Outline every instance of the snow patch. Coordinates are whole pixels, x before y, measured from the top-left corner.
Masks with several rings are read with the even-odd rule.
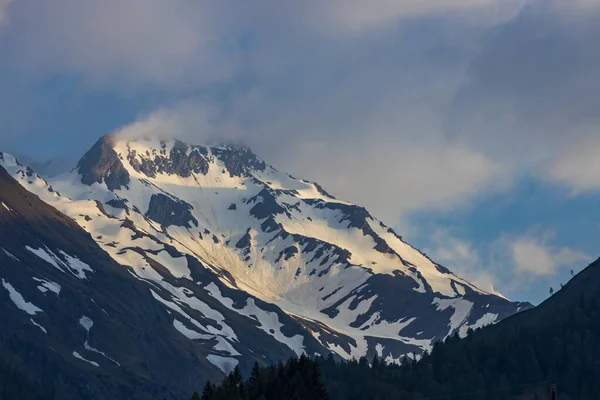
[[[89,345],[89,339],[91,328],[93,327],[94,323],[92,319],[84,315],[80,318],[79,323],[87,332],[87,338],[84,344],[84,348],[88,351],[90,351],[101,355],[118,366],[121,366],[118,362],[108,356],[103,352]]]
[[[201,334],[197,332],[186,327],[183,323],[176,319],[174,319],[173,324],[176,330],[177,330],[181,333],[188,338],[192,340],[201,339],[209,339],[213,337],[212,335]]]
[[[39,328],[45,333],[47,334],[48,333],[46,329],[42,326],[34,321],[34,320],[30,318],[30,320],[32,323],[34,325]]]
[[[79,323],[88,333],[93,326],[93,324],[94,324],[92,319],[84,315],[80,318]]]
[[[377,343],[376,347],[375,345],[375,350],[378,358],[381,358],[383,355],[383,350],[385,346],[384,346],[379,343]]]
[[[486,313],[480,318],[472,325],[462,325],[459,331],[459,336],[464,338],[467,334],[469,328],[474,330],[497,322],[499,314],[494,313]]]
[[[48,249],[41,248],[37,249],[34,249],[28,246],[25,246],[26,249],[45,261],[52,265],[56,268],[63,272],[65,272],[59,264],[60,260],[58,258],[53,252]]]
[[[230,357],[225,357],[211,354],[207,356],[207,360],[217,367],[226,374],[228,374],[239,364],[238,360]]]
[[[5,249],[3,248],[2,247],[3,252],[9,257],[14,260],[20,262],[20,260]]]
[[[99,364],[93,361],[88,360],[81,356],[78,352],[74,351],[73,351],[72,355],[76,358],[86,362],[96,367],[99,367]]]
[[[47,280],[39,278],[33,277],[32,279],[35,281],[40,283],[41,284],[36,287],[43,293],[47,293],[46,292],[50,291],[56,294],[58,296],[61,290],[61,286],[59,284],[52,281]]]
[[[254,299],[248,298],[244,309],[238,309],[233,307],[233,300],[222,296],[219,289],[213,282],[205,287],[209,293],[226,307],[237,313],[255,319],[260,325],[257,327],[272,336],[278,341],[286,345],[291,349],[299,356],[304,353],[303,339],[303,335],[296,335],[290,338],[284,335],[281,331],[283,325],[279,320],[277,313],[265,311],[258,307],[255,303]]]
[[[83,262],[76,257],[67,254],[61,250],[59,252],[64,258],[67,265],[73,274],[80,279],[88,279],[84,271],[93,272],[93,271],[89,265]]]
[[[213,350],[229,353],[229,355],[233,356],[237,356],[241,355],[225,338],[220,336],[216,336],[215,339],[217,340],[217,344],[213,346]]]
[[[62,272],[65,272],[64,268],[80,279],[88,279],[84,271],[94,272],[88,265],[77,258],[68,254],[61,250],[58,253],[62,255],[63,259],[62,259],[48,248],[44,246],[44,248],[34,249],[26,245],[25,248],[40,258],[51,264]]]
[[[450,319],[450,321],[448,325],[450,329],[449,330],[448,335],[460,328],[466,320],[473,307],[473,303],[462,298],[454,299],[446,299],[434,298],[432,304],[436,305],[438,311],[443,311],[450,307],[454,308],[454,312]]]
[[[43,310],[31,303],[26,301],[20,293],[9,283],[2,278],[2,284],[4,288],[8,291],[10,298],[13,302],[20,310],[25,311],[29,315],[35,315],[40,312],[43,312]]]

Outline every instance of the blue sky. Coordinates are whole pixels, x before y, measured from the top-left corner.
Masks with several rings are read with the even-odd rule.
[[[600,255],[598,208],[600,197],[600,26],[600,7],[591,0],[450,0],[408,1],[311,0],[300,2],[218,0],[105,0],[101,2],[16,0],[0,0],[0,149],[32,159],[53,159],[58,166],[73,165],[101,134],[125,127],[141,134],[172,136],[193,142],[228,141],[245,143],[279,169],[317,181],[337,196],[363,205],[439,262],[486,288],[492,287],[511,298],[539,302],[555,287]]]

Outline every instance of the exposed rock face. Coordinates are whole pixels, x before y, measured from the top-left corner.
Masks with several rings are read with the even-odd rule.
[[[105,182],[109,190],[117,190],[127,186],[130,181],[129,173],[125,169],[117,154],[112,147],[113,136],[107,135],[99,139],[96,143],[80,160],[78,166],[78,170],[81,177],[81,182],[89,186],[95,183],[100,183]]]
[[[286,212],[285,208],[279,204],[277,202],[273,194],[268,189],[264,189],[246,202],[249,204],[255,204],[250,211],[251,215],[260,220],[268,217]]]
[[[145,215],[149,218],[157,222],[166,227],[173,225],[184,227],[191,228],[192,224],[197,227],[199,222],[192,216],[191,211],[193,207],[182,200],[177,201],[163,194],[155,194],[151,197],[148,209]]]
[[[298,248],[295,246],[290,246],[282,250],[279,254],[279,256],[276,261],[280,261],[282,257],[286,261],[287,261],[299,253]]]
[[[239,249],[247,249],[250,247],[251,243],[250,229],[248,229],[242,238],[236,243],[236,247]]]
[[[164,148],[165,144],[162,141],[163,149],[159,151],[154,150],[152,153],[144,154],[140,154],[141,162],[138,159],[136,150],[129,150],[128,159],[132,167],[138,172],[144,173],[147,177],[156,177],[156,173],[162,173],[176,175],[183,177],[189,177],[193,173],[207,175],[209,165],[207,159],[207,151],[206,147],[198,146],[190,146],[180,141],[175,141],[168,155]]]
[[[213,154],[215,154],[217,158],[223,162],[231,177],[237,176],[239,177],[251,171],[264,171],[266,167],[264,161],[259,160],[255,154],[249,148],[240,148],[226,147],[224,148],[213,148]]]
[[[112,199],[108,201],[107,200],[106,204],[114,208],[117,208],[125,210],[128,214],[129,210],[129,208],[127,206],[127,201],[122,199]]]

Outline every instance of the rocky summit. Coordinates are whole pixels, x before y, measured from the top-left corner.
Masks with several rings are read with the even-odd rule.
[[[468,330],[492,324],[531,305],[509,301],[497,293],[488,293],[430,259],[362,207],[333,197],[317,184],[276,170],[243,146],[192,146],[179,141],[134,140],[108,135],[101,138],[69,173],[45,179],[7,154],[0,153],[0,278],[0,303],[3,328],[0,332],[0,357],[17,360],[35,378],[51,365],[56,372],[45,376],[49,388],[70,397],[128,398],[135,386],[136,397],[185,396],[207,379],[216,379],[238,365],[246,372],[255,361],[267,363],[306,353],[312,356],[332,353],[344,359],[379,356],[389,362],[430,349],[433,343],[453,334],[464,336]]]

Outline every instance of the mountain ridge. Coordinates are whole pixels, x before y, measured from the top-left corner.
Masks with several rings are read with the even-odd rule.
[[[197,283],[224,307],[240,312],[240,305],[230,300],[231,293],[245,293],[277,308],[305,329],[303,340],[294,345],[288,335],[270,332],[272,338],[298,353],[310,337],[321,345],[320,355],[332,351],[345,358],[377,355],[395,363],[404,355],[429,349],[432,343],[456,332],[464,335],[468,329],[495,322],[531,305],[524,303],[512,303],[496,295],[485,292],[449,271],[403,241],[401,237],[362,207],[334,198],[317,184],[282,173],[258,158],[248,147],[188,145],[180,141],[128,140],[114,134],[99,139],[71,172],[45,180],[13,162],[8,169],[20,184],[75,220],[116,261],[131,268],[133,276],[153,284],[162,284],[166,273],[178,280],[171,289],[172,295],[183,281],[194,282],[189,265],[198,264],[217,277],[220,283],[233,292],[223,295],[224,289]],[[173,298],[183,301],[180,293]]]

